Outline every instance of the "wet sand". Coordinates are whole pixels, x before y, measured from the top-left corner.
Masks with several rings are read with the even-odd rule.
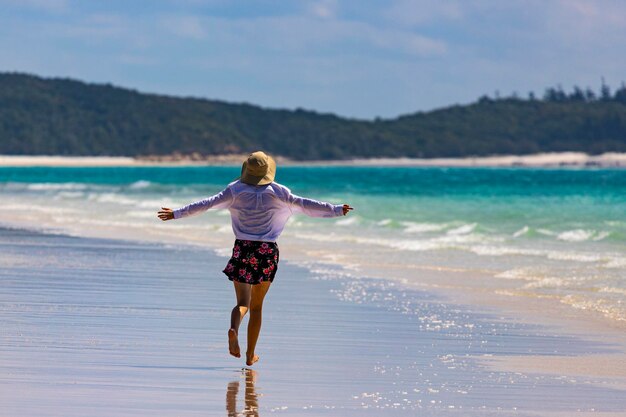
[[[497,309],[453,303],[433,293],[404,287],[391,281],[350,277],[331,267],[318,268],[316,273],[284,261],[266,300],[263,331],[257,348],[261,361],[248,370],[241,359],[229,357],[226,332],[234,297],[231,285],[220,272],[226,259],[207,249],[43,234],[20,230],[0,229],[0,394],[1,414],[13,417],[34,416],[214,416],[218,415],[351,416],[537,416],[582,415],[615,416],[626,414],[625,374],[610,362],[624,353],[622,345],[528,320],[522,321]],[[605,361],[612,373],[595,371],[589,360]]]

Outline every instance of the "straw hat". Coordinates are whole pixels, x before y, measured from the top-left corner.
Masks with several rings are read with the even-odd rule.
[[[264,185],[269,184],[274,181],[276,170],[276,164],[273,158],[260,150],[249,155],[247,159],[243,162],[240,181],[252,185]]]

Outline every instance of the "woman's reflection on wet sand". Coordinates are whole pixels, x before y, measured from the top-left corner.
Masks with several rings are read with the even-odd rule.
[[[255,390],[255,386],[257,375],[256,371],[245,368],[241,371],[245,378],[245,387],[244,402],[245,406],[242,412],[237,412],[237,398],[239,390],[240,382],[239,380],[230,382],[227,386],[226,397],[226,402],[227,416],[230,417],[244,416],[259,417],[258,408],[258,395]]]

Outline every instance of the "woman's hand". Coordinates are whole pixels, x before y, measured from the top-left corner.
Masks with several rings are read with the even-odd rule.
[[[349,204],[344,204],[343,207],[343,214],[344,216],[348,214],[348,212],[354,209],[354,208],[348,205]]]
[[[162,210],[157,213],[158,217],[163,221],[171,220],[174,219],[174,213],[172,209],[162,207]],[[345,208],[344,211],[345,213]]]

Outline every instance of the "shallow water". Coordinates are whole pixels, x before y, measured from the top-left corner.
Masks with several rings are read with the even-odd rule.
[[[467,277],[483,277],[479,285],[496,292],[525,297],[547,297],[593,315],[600,314],[612,321],[626,322],[626,170],[471,168],[284,167],[279,169],[277,179],[298,194],[337,203],[349,202],[357,209],[348,217],[330,220],[294,216],[281,240],[297,261],[323,260],[335,262],[356,270],[359,274],[385,276],[386,265],[403,266],[408,272],[395,274],[411,283],[419,284],[419,275],[411,272],[424,266],[467,271]],[[107,236],[205,244],[217,248],[227,248],[232,238],[227,212],[212,212],[195,219],[159,224],[155,220],[155,211],[161,206],[177,207],[215,193],[238,175],[238,167],[162,167],[158,168],[0,168],[0,208],[7,213],[2,222],[86,236]]]
[[[15,417],[52,416],[195,416],[206,415],[399,416],[414,415],[459,416],[518,416],[585,411],[626,412],[626,398],[607,378],[493,371],[483,367],[477,359],[483,356],[612,354],[619,347],[554,333],[552,328],[519,323],[490,311],[442,303],[438,297],[384,280],[350,278],[340,270],[318,265],[316,274],[284,262],[268,295],[264,311],[264,325],[258,349],[261,359],[254,372],[241,369],[242,361],[228,356],[225,332],[234,298],[230,285],[219,271],[226,261],[207,250],[38,234],[17,230],[0,230],[0,319],[0,399],[3,415]]]

